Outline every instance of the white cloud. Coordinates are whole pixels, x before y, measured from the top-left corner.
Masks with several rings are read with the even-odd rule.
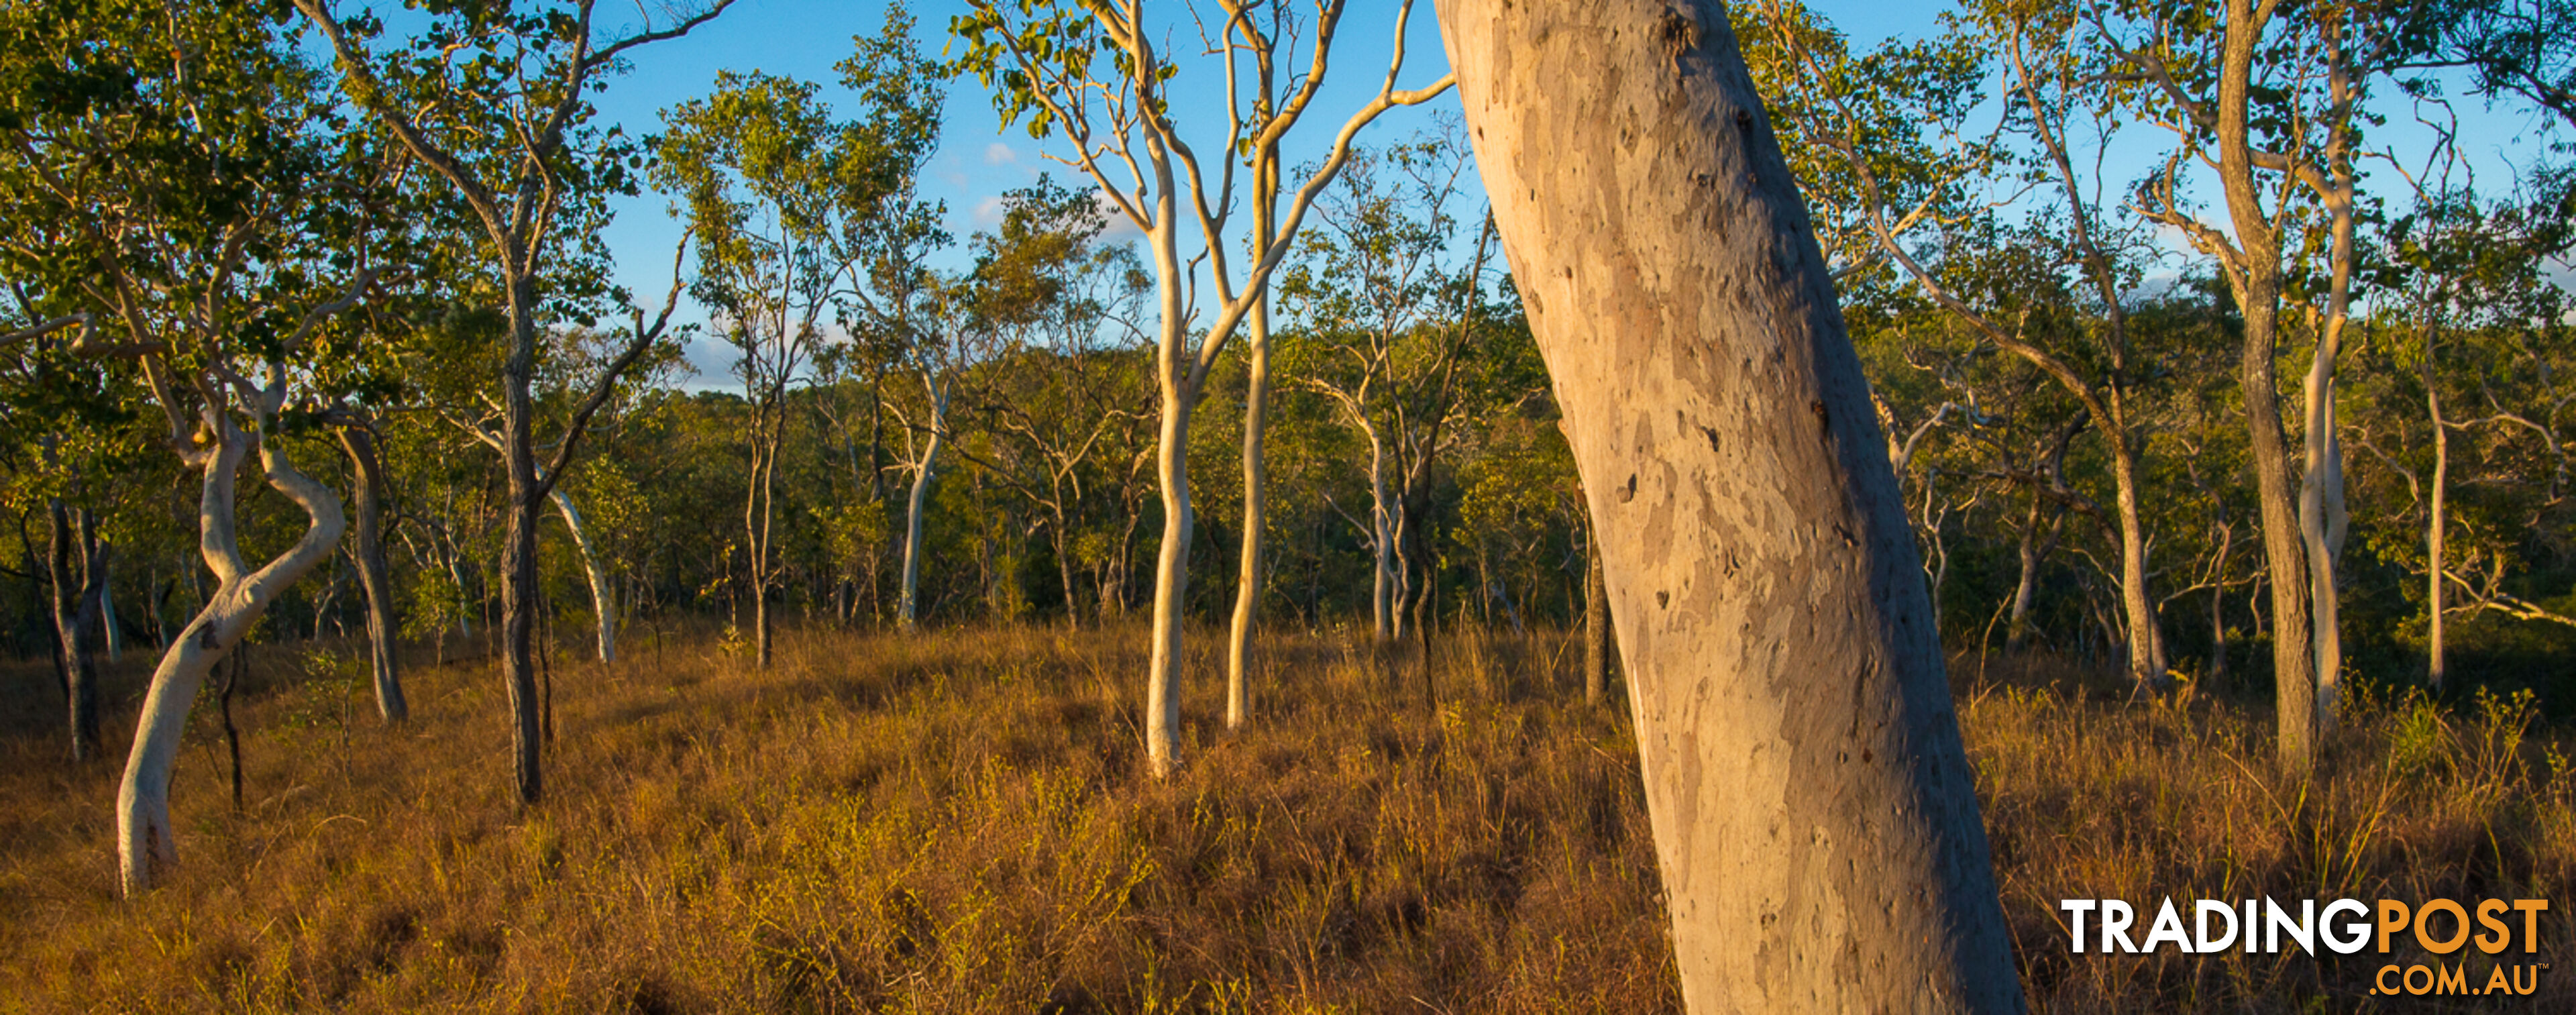
[[[999,195],[983,197],[972,208],[971,217],[975,227],[980,229],[997,226],[1002,220],[1004,207],[1003,200]]]
[[[986,147],[984,153],[984,162],[988,165],[1003,165],[1016,164],[1019,159],[1018,153],[1007,143],[996,140]]]
[[[1099,238],[1104,241],[1114,244],[1142,238],[1143,234],[1121,210],[1115,200],[1106,191],[1094,190],[1092,194],[1094,202],[1106,220],[1106,226]]]

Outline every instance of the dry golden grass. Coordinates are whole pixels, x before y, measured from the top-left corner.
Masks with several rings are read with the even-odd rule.
[[[66,775],[52,739],[18,744],[0,804],[10,847],[0,885],[0,975],[36,1010],[284,1010],[1138,1012],[1217,1011],[1656,1011],[1678,1006],[1626,724],[1538,691],[1502,651],[1460,653],[1435,720],[1409,673],[1395,686],[1341,639],[1289,639],[1266,652],[1279,680],[1257,729],[1223,735],[1208,660],[1197,659],[1183,771],[1165,784],[1142,777],[1132,701],[1142,670],[1142,633],[973,632],[893,638],[787,636],[771,672],[747,673],[706,639],[656,655],[639,637],[615,675],[568,665],[556,672],[557,735],[546,802],[524,814],[509,799],[500,689],[488,668],[415,671],[413,725],[384,732],[354,681],[287,684],[244,708],[248,811],[231,814],[217,724],[196,728],[173,794],[185,869],[133,905],[113,898],[109,765]],[[1501,647],[1515,660],[1555,655],[1549,645]]]
[[[2576,1011],[2576,972],[2563,961],[2576,928],[2568,887],[2576,869],[2576,777],[2569,771],[2566,742],[2540,726],[2530,699],[2480,696],[2450,715],[2413,692],[2393,698],[2364,689],[2348,704],[2319,778],[2303,783],[2272,775],[2271,715],[2183,695],[2178,701],[2124,707],[2114,681],[2042,657],[1996,667],[1982,686],[1960,688],[1963,731],[1974,763],[2004,900],[2034,1008],[2059,1012],[2202,1011]],[[2551,963],[2539,996],[2509,998],[2373,998],[2371,979],[2382,965],[2434,962],[2401,932],[2387,956],[2372,951],[2314,958],[2285,940],[2278,955],[2070,954],[2059,899],[2118,897],[2141,909],[2137,938],[2167,896],[2188,921],[2194,899],[2254,899],[2378,900],[2550,898],[2553,908],[2539,930],[2544,954],[2496,958]],[[2442,961],[2468,961],[2473,987],[2485,984],[2489,960],[2469,948]],[[1954,675],[1978,669],[1954,662]]]
[[[1265,648],[1271,683],[1254,730],[1222,732],[1212,659],[1193,659],[1183,771],[1164,784],[1142,777],[1135,720],[1142,632],[965,631],[909,638],[787,633],[770,672],[749,673],[711,637],[652,642],[637,630],[617,668],[559,663],[548,800],[523,813],[509,795],[500,686],[486,665],[412,670],[413,724],[382,730],[346,655],[262,646],[237,712],[247,764],[245,810],[232,811],[214,706],[201,706],[174,790],[184,865],[168,883],[131,904],[114,898],[111,764],[72,770],[61,761],[50,676],[38,665],[7,669],[0,739],[0,1009],[36,1011],[1035,1012],[1652,1012],[1679,1008],[1626,719],[1581,706],[1561,637],[1446,640],[1430,707],[1414,666],[1377,669],[1349,636],[1286,636]],[[2269,748],[2260,720],[2211,702],[2131,708],[2097,698],[2070,668],[2027,659],[1960,693],[2031,997],[2042,1010],[2353,1010],[2379,958],[2067,956],[2057,898],[2553,896],[2547,939],[2563,955],[2576,839],[2563,751],[2513,705],[2447,716],[2411,700],[2362,706],[2327,778],[2304,793],[2263,775]],[[2557,971],[2545,1004],[2568,1010],[2567,971]]]

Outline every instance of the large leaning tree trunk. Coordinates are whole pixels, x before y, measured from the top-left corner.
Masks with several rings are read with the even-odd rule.
[[[226,657],[284,591],[331,554],[346,525],[341,501],[328,487],[299,472],[259,429],[243,430],[220,407],[203,412],[204,431],[213,443],[183,450],[186,461],[203,474],[200,513],[201,553],[219,583],[206,605],[165,651],[153,675],[118,795],[118,848],[122,888],[129,897],[151,885],[155,867],[175,863],[176,855],[168,802],[171,773],[193,702],[207,675]],[[254,571],[245,562],[237,539],[236,508],[237,475],[245,459],[256,450],[267,482],[305,512],[310,522],[304,535],[283,554]],[[283,384],[273,383],[262,417],[274,416]]]
[[[1692,1011],[2017,1011],[2023,1003],[1922,576],[1859,362],[1845,335],[1830,275],[1720,5],[1712,0],[1441,0],[1440,16],[1478,159],[1534,333],[1549,366],[1596,526],[1632,707],[1685,1002]]]
[[[338,427],[338,437],[352,464],[352,485],[356,503],[357,524],[353,546],[366,603],[366,622],[375,695],[381,720],[395,724],[408,718],[408,705],[401,686],[396,648],[400,630],[383,537],[383,515],[386,487],[385,474],[374,431],[363,425],[354,424]]]

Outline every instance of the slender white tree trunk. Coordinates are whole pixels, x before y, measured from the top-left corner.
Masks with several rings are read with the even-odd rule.
[[[776,409],[774,397],[771,404],[754,412],[753,456],[746,498],[744,519],[748,561],[748,575],[753,605],[753,651],[755,668],[766,670],[770,664],[771,650],[768,604],[771,547],[768,538],[768,524],[773,508],[766,498],[769,487],[768,478],[774,466],[776,449],[770,441],[768,424],[761,417]]]
[[[2018,542],[2018,575],[2007,627],[2007,653],[2018,653],[2024,648],[2029,634],[2030,614],[2035,604],[2035,588],[2038,570],[2049,546],[2044,546],[2040,530],[2045,507],[2043,494],[2035,488],[2032,494],[2033,502]],[[2045,542],[2053,543],[2053,537]]]
[[[2138,464],[2123,412],[2115,425],[2105,436],[2113,442],[2115,490],[2121,545],[2121,591],[2127,630],[2128,666],[2133,683],[2141,690],[2152,691],[2163,686],[2168,666],[2158,615],[2148,587],[2148,550],[2138,491]]]
[[[2444,687],[2447,671],[2444,584],[2447,493],[2448,438],[2436,382],[2436,330],[2427,327],[2423,351],[2422,376],[2435,456],[2431,473],[2427,533],[2428,563],[2428,682],[2437,691]]]
[[[1263,545],[1266,520],[1266,470],[1264,457],[1270,345],[1266,294],[1248,312],[1249,371],[1243,442],[1244,508],[1236,596],[1229,628],[1227,652],[1227,728],[1239,729],[1249,722],[1252,713],[1248,687],[1250,647],[1262,585]]]
[[[1196,399],[1188,384],[1192,359],[1182,298],[1183,272],[1176,247],[1176,204],[1167,164],[1157,154],[1156,167],[1160,177],[1155,229],[1148,234],[1159,282],[1161,320],[1155,359],[1159,416],[1155,462],[1158,491],[1164,514],[1162,536],[1157,552],[1145,724],[1149,770],[1157,779],[1168,777],[1177,763],[1177,738],[1180,722],[1179,679],[1185,661],[1183,644],[1189,546],[1194,527],[1186,460],[1191,411]]]
[[[1183,631],[1189,546],[1195,529],[1185,459],[1190,419],[1189,398],[1168,374],[1162,387],[1162,418],[1155,462],[1165,518],[1157,555],[1147,732],[1149,760],[1157,778],[1168,776],[1175,764],[1180,713],[1178,679],[1183,660]]]
[[[549,494],[564,523],[579,555],[594,606],[596,652],[600,662],[613,662],[616,657],[616,639],[617,617],[614,587],[603,561],[589,536],[581,513],[559,483]]]
[[[452,584],[456,590],[458,611],[456,618],[459,638],[473,639],[471,620],[474,604],[468,597],[468,586],[463,580],[460,553],[451,540],[446,551],[446,567]]]
[[[919,575],[923,556],[921,551],[926,507],[939,457],[947,435],[947,412],[949,389],[945,382],[935,381],[931,384],[932,408],[931,433],[909,494],[907,509],[906,535],[898,605],[898,627],[909,632],[917,624]]]
[[[2312,356],[2311,368],[2302,385],[2305,399],[2305,464],[2301,474],[2298,511],[2299,538],[2305,550],[2310,607],[2315,706],[2312,720],[2319,743],[2337,727],[2341,656],[2337,572],[2346,525],[2342,460],[2335,403],[2334,365],[2339,349],[2342,310],[2338,307],[2329,313],[2329,321]],[[2349,253],[2348,224],[2339,222],[2337,248]]]
[[[1369,470],[1373,560],[1372,606],[1373,638],[1382,646],[1397,639],[1396,583],[1394,571],[1397,535],[1386,475],[1386,455],[1383,441],[1364,416],[1356,412],[1369,443],[1371,454]]]
[[[1549,365],[1601,543],[1685,1003],[1694,1011],[2019,1011],[2023,1001],[1913,540],[1824,260],[1719,3],[1703,0],[1442,0],[1443,32],[1484,178],[1537,342]]]
[[[112,584],[112,571],[109,566],[110,553],[103,545],[93,557],[100,571],[97,580],[100,623],[106,660],[112,664],[121,662],[123,642],[119,621],[114,602]]]
[[[286,589],[329,556],[346,526],[340,499],[326,486],[298,472],[275,446],[218,418],[219,444],[205,453],[201,516],[201,551],[220,583],[207,604],[162,656],[144,702],[118,797],[118,846],[122,889],[129,897],[150,886],[156,865],[175,863],[176,851],[168,804],[170,776],[189,712],[204,679]],[[246,569],[236,539],[235,491],[238,469],[252,448],[258,449],[266,481],[307,513],[309,528],[291,549],[254,572]]]

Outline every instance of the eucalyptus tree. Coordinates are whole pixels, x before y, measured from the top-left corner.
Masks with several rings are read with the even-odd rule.
[[[130,381],[105,364],[75,352],[74,332],[64,329],[37,331],[47,316],[36,305],[43,298],[21,284],[0,350],[0,430],[10,435],[0,454],[9,481],[0,485],[0,501],[20,517],[26,576],[35,587],[45,629],[52,639],[51,659],[64,700],[69,759],[77,764],[94,756],[100,746],[100,688],[96,652],[108,639],[113,618],[109,613],[110,543],[101,536],[103,516],[121,486],[128,486],[150,434],[137,431]],[[23,268],[26,256],[58,245],[39,222],[10,222],[29,243],[0,246],[0,252]],[[46,538],[41,552],[25,536],[26,519],[43,518]]]
[[[930,65],[913,50],[911,18],[895,6],[879,36],[857,38],[858,53],[841,65],[844,83],[867,105],[857,120],[836,120],[813,84],[757,73],[719,72],[715,94],[665,110],[652,179],[679,197],[700,254],[692,294],[716,315],[722,335],[741,353],[736,365],[749,410],[750,469],[743,513],[756,665],[766,669],[771,659],[771,597],[779,581],[775,531],[777,473],[788,426],[788,390],[808,369],[826,325],[864,280],[884,215],[910,188],[937,139],[940,97]]]
[[[1478,161],[1533,333],[1547,361],[1603,553],[1685,1003],[1693,1010],[2018,1011],[2022,1006],[2007,930],[1914,547],[1858,360],[1844,332],[1832,278],[1719,2],[1442,0],[1440,16]]]
[[[1262,304],[1312,202],[1346,160],[1357,132],[1392,107],[1424,103],[1449,88],[1448,77],[1417,90],[1399,90],[1411,0],[1396,6],[1393,53],[1384,80],[1373,96],[1343,123],[1326,157],[1297,185],[1274,224],[1249,240],[1242,265],[1230,259],[1238,152],[1268,152],[1297,125],[1326,79],[1345,6],[1344,0],[1317,0],[1307,23],[1308,53],[1303,73],[1281,102],[1265,72],[1252,95],[1235,86],[1261,68],[1298,62],[1278,34],[1263,31],[1250,3],[1220,0],[1226,17],[1210,41],[1214,81],[1177,77],[1183,68],[1156,41],[1166,29],[1148,20],[1142,0],[1073,5],[1054,0],[970,0],[970,12],[951,23],[965,50],[955,67],[989,86],[1005,128],[1024,123],[1034,138],[1060,134],[1072,152],[1050,156],[1085,173],[1122,218],[1142,233],[1156,279],[1160,318],[1155,345],[1158,428],[1155,465],[1164,527],[1158,553],[1147,693],[1146,741],[1149,764],[1157,778],[1169,774],[1175,760],[1188,558],[1194,530],[1187,462],[1191,417],[1213,367],[1238,327]],[[1207,88],[1229,96],[1222,133],[1200,141],[1216,159],[1205,160],[1174,117],[1171,99],[1176,88]],[[1196,328],[1195,279],[1202,262],[1216,296],[1205,329]],[[1181,233],[1185,222],[1195,223],[1199,254],[1184,259]],[[1254,208],[1271,206],[1255,193]]]
[[[402,359],[394,347],[413,330],[400,318],[417,307],[421,287],[410,285],[426,257],[413,239],[435,231],[417,228],[419,207],[409,199],[416,194],[397,184],[371,196],[386,217],[412,221],[416,228],[378,236],[376,256],[389,266],[380,272],[378,295],[353,313],[348,327],[366,335],[369,341],[353,344],[343,356],[316,365],[314,383],[332,396],[318,418],[329,425],[346,460],[355,524],[345,551],[360,581],[371,678],[380,720],[399,724],[410,716],[402,681],[398,645],[402,636],[398,589],[394,582],[388,548],[396,518],[395,481],[384,454],[388,423],[417,391],[402,380]]]
[[[1366,471],[1370,502],[1366,540],[1372,555],[1371,633],[1381,645],[1402,638],[1423,554],[1419,517],[1434,458],[1461,435],[1461,370],[1482,296],[1483,216],[1463,207],[1467,151],[1458,139],[1435,135],[1380,151],[1360,150],[1318,204],[1316,226],[1301,238],[1299,258],[1280,282],[1281,301],[1300,328],[1287,357],[1293,384],[1329,398],[1369,449]],[[1475,215],[1478,247],[1462,263],[1458,241],[1462,215]]]
[[[264,12],[212,6],[168,10],[108,7],[63,21],[18,8],[13,28],[12,72],[55,100],[22,108],[7,126],[11,214],[72,224],[56,249],[12,249],[13,272],[34,279],[51,320],[34,328],[68,333],[78,354],[131,359],[167,427],[165,444],[200,478],[200,553],[219,585],[159,660],[142,707],[117,802],[121,886],[131,896],[177,857],[168,801],[171,770],[195,695],[208,673],[294,582],[330,555],[346,524],[338,496],[290,462],[280,437],[309,423],[318,406],[313,365],[344,357],[355,334],[334,329],[334,318],[358,302],[375,277],[372,239],[387,227],[372,196],[387,190],[402,160],[346,132],[315,72]],[[245,557],[237,533],[237,473],[256,454],[265,480],[306,516],[303,535],[278,556],[256,567]]]
[[[2490,96],[2516,96],[2554,116],[2561,127],[2576,128],[2576,29],[2576,4],[2566,0],[2446,0],[2422,5],[2439,26],[2443,57],[2475,69],[2477,89]]]
[[[1892,41],[1855,56],[1842,36],[1796,0],[1766,0],[1741,15],[1759,42],[1754,49],[1756,78],[1790,93],[1782,114],[1819,165],[1805,189],[1868,253],[1844,252],[1846,261],[1889,263],[1987,342],[2033,364],[2079,402],[2111,449],[2128,675],[2141,691],[2162,685],[2168,667],[2151,587],[2150,539],[2141,515],[2145,429],[2142,397],[2155,369],[2135,348],[2126,317],[2154,247],[2140,221],[2100,202],[2105,164],[2076,146],[2109,136],[2116,107],[2075,38],[2080,5],[2052,0],[1987,0],[1969,5],[1948,31],[1932,39]],[[1948,264],[1980,240],[2008,237],[2027,250],[2009,277],[1979,277]],[[1990,55],[2002,63],[2000,118],[1982,134],[1970,124],[1994,69]],[[1991,197],[1974,191],[2018,158],[2032,179],[2024,193]],[[1980,225],[1994,202],[2012,202],[2035,226],[2018,234]],[[1938,228],[1938,243],[1909,243],[1909,233]],[[2074,276],[2061,285],[2036,285],[2069,269]]]
[[[498,455],[506,446],[497,404],[485,389],[491,371],[478,369],[489,361],[472,349],[459,349],[450,330],[448,345],[411,359],[421,367],[420,376],[438,378],[421,392],[429,407],[456,430]],[[572,545],[593,609],[593,649],[599,662],[616,662],[619,607],[609,559],[592,522],[569,486],[541,466],[537,478],[548,483],[546,496]],[[565,388],[581,381],[577,374],[624,349],[628,332],[604,334],[585,326],[551,328],[539,350],[539,377],[533,401],[541,412],[566,409],[565,401],[580,395]],[[649,384],[657,366],[676,357],[676,350],[664,347],[637,360],[607,390],[596,411],[604,414],[584,423],[584,434],[603,429],[603,422],[617,416],[617,407]],[[678,292],[685,248],[673,266],[673,295]],[[461,330],[469,343],[476,343],[477,328],[469,321]],[[666,325],[670,312],[668,303],[655,329]],[[588,268],[605,269],[605,262],[592,258]],[[561,445],[539,445],[541,452]]]
[[[593,93],[641,47],[685,35],[722,13],[733,0],[708,0],[707,5],[615,27],[597,22],[597,0],[512,5],[436,2],[425,5],[429,23],[409,39],[378,51],[382,23],[365,12],[343,20],[330,0],[293,0],[336,56],[342,93],[469,208],[501,295],[499,432],[509,502],[501,557],[502,675],[511,701],[515,787],[523,803],[542,796],[541,733],[532,644],[537,609],[537,537],[542,506],[572,460],[588,421],[613,392],[617,382],[665,333],[677,288],[652,323],[637,309],[623,350],[605,362],[571,410],[549,456],[540,462],[532,388],[538,370],[541,333],[551,313],[549,275],[563,254],[560,214],[583,194],[632,191],[627,163],[634,150],[617,133],[592,127]]]
[[[2576,397],[2576,329],[2567,320],[2567,293],[2548,278],[2548,267],[2576,238],[2562,195],[2545,186],[2514,200],[2485,200],[2472,189],[2429,180],[2414,209],[2391,224],[2383,237],[2389,285],[2406,299],[2384,311],[2375,351],[2387,369],[2388,403],[2421,405],[2421,437],[2406,420],[2358,419],[2359,445],[2406,483],[2409,515],[2421,510],[2422,540],[2400,528],[2372,533],[2373,550],[2419,574],[2425,583],[2427,677],[2437,689],[2448,679],[2448,616],[2494,612],[2524,620],[2576,626],[2576,618],[2548,606],[2519,571],[2551,552],[2552,532],[2564,531],[2571,481],[2566,416]],[[2382,449],[2381,437],[2403,442]]]
[[[508,352],[502,281],[481,253],[480,228],[470,207],[455,199],[446,181],[414,171],[401,197],[415,227],[387,289],[392,291],[370,305],[390,363],[373,369],[392,375],[399,392],[334,408],[338,423],[363,425],[401,418],[397,409],[417,411],[497,455],[506,456],[505,399],[498,387]],[[601,362],[615,359],[626,347],[623,340],[596,327],[598,316],[616,296],[609,281],[611,262],[596,235],[610,214],[602,191],[567,196],[556,214],[555,253],[542,290],[552,320],[539,339],[531,388],[531,411],[539,417],[565,418],[576,410]],[[595,654],[602,663],[616,661],[618,609],[606,558],[597,550],[589,518],[570,487],[541,466],[538,475],[571,543],[592,599]],[[652,381],[653,372],[676,353],[666,346],[648,352],[623,371],[596,409],[613,419],[623,396]],[[687,247],[675,251],[671,297],[676,297]],[[534,449],[541,454],[560,449],[559,434]],[[450,542],[449,570],[455,573],[455,546]]]
[[[850,312],[843,318],[855,347],[877,351],[887,359],[877,372],[903,374],[920,386],[921,402],[907,412],[904,399],[877,392],[879,410],[893,413],[903,425],[903,466],[913,474],[904,505],[905,524],[898,578],[896,620],[899,628],[912,631],[919,619],[920,574],[927,554],[923,541],[936,476],[951,440],[958,385],[990,335],[975,316],[973,281],[962,273],[941,270],[930,259],[954,240],[940,224],[946,212],[944,203],[919,199],[917,187],[908,182],[886,200],[868,225],[869,245],[862,268],[863,284],[851,290]]]
[[[2335,377],[2359,271],[2360,166],[2372,84],[2421,56],[2420,9],[2329,2],[2287,11],[2257,0],[2226,0],[2215,13],[2191,6],[2135,0],[2087,13],[2124,108],[2171,131],[2175,140],[2161,168],[2139,184],[2132,202],[2149,221],[2173,229],[2217,264],[2244,316],[2240,370],[2271,589],[2279,764],[2301,774],[2313,768],[2318,741],[2334,728],[2343,669],[2337,570],[2347,525]],[[2311,341],[2308,371],[2301,385],[2303,449],[2295,465],[2280,414],[2276,369],[2285,308],[2294,311],[2290,329]],[[2211,221],[2191,201],[2184,173],[2201,165],[2213,170],[2225,218]]]
[[[100,738],[99,677],[91,643],[103,632],[105,594],[108,575],[108,550],[99,537],[97,511],[92,506],[68,507],[62,495],[47,498],[48,540],[45,569],[52,628],[58,647],[56,662],[65,694],[72,761],[84,761],[97,749]],[[66,476],[77,490],[79,479]]]
[[[1064,188],[1043,174],[1034,185],[1004,194],[1002,217],[994,231],[974,237],[982,313],[1000,327],[1001,346],[985,366],[998,397],[985,399],[990,431],[1014,451],[996,475],[1042,514],[1056,563],[1067,626],[1080,626],[1077,548],[1102,459],[1118,452],[1121,437],[1140,417],[1130,409],[1144,394],[1131,383],[1139,378],[1120,361],[1132,358],[1144,333],[1136,316],[1149,285],[1131,247],[1102,240],[1107,217],[1089,192]]]

